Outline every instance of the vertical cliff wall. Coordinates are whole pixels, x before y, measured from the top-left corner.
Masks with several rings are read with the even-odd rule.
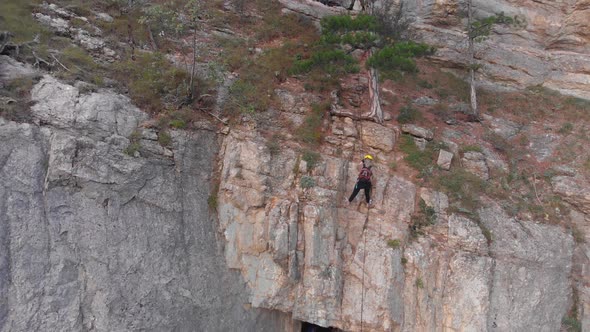
[[[128,98],[108,91],[84,93],[73,86],[61,83],[50,77],[44,77],[33,89],[32,124],[11,122],[0,118],[0,265],[0,331],[129,331],[146,330],[169,331],[289,331],[292,327],[289,319],[276,312],[248,308],[249,291],[240,275],[227,269],[223,255],[223,244],[217,237],[215,217],[210,214],[207,200],[210,194],[210,180],[218,148],[216,133],[208,130],[175,133],[171,149],[160,147],[156,131],[137,127],[147,116],[131,104]],[[127,150],[131,143],[136,143],[133,151]]]
[[[219,197],[219,218],[227,243],[225,254],[229,266],[240,270],[252,292],[251,301],[254,306],[291,312],[296,319],[350,331],[462,331],[518,331],[522,330],[559,331],[562,318],[570,307],[573,237],[560,227],[519,220],[508,216],[497,203],[489,200],[473,219],[448,211],[449,199],[442,193],[418,187],[408,178],[395,174],[386,166],[396,158],[391,151],[399,129],[370,122],[343,121],[333,116],[326,124],[333,130],[325,139],[329,143],[319,148],[321,155],[316,165],[311,165],[295,145],[283,144],[278,152],[270,149],[266,140],[248,127],[236,128],[225,138],[222,149],[222,171]],[[356,180],[358,156],[370,150],[376,158],[373,198],[374,207],[369,210],[359,197],[349,206],[344,202]],[[434,211],[435,225],[415,240],[410,233],[411,214],[418,209],[420,198]],[[389,147],[376,150],[370,146]]]

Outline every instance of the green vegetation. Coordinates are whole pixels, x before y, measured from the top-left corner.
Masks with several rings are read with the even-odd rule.
[[[424,288],[424,283],[421,277],[418,277],[416,280],[415,284],[417,288],[422,289]]]
[[[234,113],[238,110],[241,113],[247,112],[254,113],[263,112],[274,103],[274,90],[277,84],[285,80],[288,75],[288,71],[294,60],[291,55],[299,47],[295,44],[287,42],[279,47],[266,50],[260,54],[255,59],[244,55],[249,54],[247,44],[239,43],[230,43],[234,49],[230,48],[229,63],[230,68],[240,68],[240,77],[230,88],[230,99],[225,110]]]
[[[0,31],[10,31],[14,36],[12,40],[16,43],[30,42],[38,35],[42,37],[44,42],[50,34],[48,30],[42,26],[33,19],[31,14],[33,6],[41,1],[4,0],[3,0],[0,3]]]
[[[566,332],[581,332],[582,330],[582,325],[580,321],[576,318],[574,317],[567,316],[562,319],[562,327],[564,327]]]
[[[175,101],[185,96],[187,79],[187,73],[173,66],[170,62],[166,60],[163,54],[147,52],[137,53],[135,59],[128,59],[115,64],[113,68],[117,79],[126,85],[132,98],[140,107],[153,112],[161,112],[165,107],[163,103],[164,98]]]
[[[101,68],[87,52],[83,49],[74,45],[70,45],[61,51],[59,55],[60,62],[69,70],[62,70],[59,75],[61,78],[70,80],[80,78],[85,78],[95,84],[100,85],[102,84],[102,76],[97,74]]]
[[[486,182],[475,175],[460,168],[453,168],[451,171],[442,175],[436,179],[435,185],[439,191],[440,190],[446,193],[451,201],[458,205],[454,207],[458,210],[456,211],[473,215],[477,209],[481,206],[479,196],[485,193],[488,186]]]
[[[333,75],[341,75],[349,73],[355,73],[359,71],[357,61],[351,56],[341,50],[325,49],[321,49],[312,54],[310,58],[306,59],[296,60],[291,69],[290,73],[294,75],[308,73],[314,69],[321,69],[327,73]]]
[[[565,122],[558,131],[559,133],[564,135],[568,135],[573,131],[574,127],[572,123],[570,122]]]
[[[390,162],[388,165],[390,169],[390,170],[394,171],[397,170],[398,166],[399,165],[395,162]]]
[[[412,58],[434,54],[435,48],[430,46],[409,41],[395,43],[393,46],[387,46],[377,52],[367,61],[367,65],[386,72],[396,71],[417,72],[417,68],[415,60]]]
[[[433,85],[427,81],[425,80],[419,80],[417,84],[418,86],[422,88],[429,89],[433,88]]]
[[[398,115],[397,120],[400,124],[411,123],[421,119],[422,115],[421,114],[418,110],[414,108],[410,105],[406,105],[400,109],[400,114]]]
[[[408,259],[405,257],[401,257],[401,263],[404,267],[408,262]]]
[[[207,200],[208,206],[210,210],[216,211],[218,206],[218,201],[216,193],[213,193],[209,195]]]
[[[398,239],[394,239],[392,240],[388,240],[387,243],[388,247],[393,248],[391,249],[396,249],[400,248],[401,244],[401,241]]]
[[[125,148],[123,152],[128,155],[134,157],[141,147],[140,142],[141,137],[141,133],[138,131],[134,131],[129,137],[129,145]]]
[[[181,119],[174,119],[169,122],[169,126],[178,129],[183,129],[187,127],[187,122]]]
[[[463,147],[462,146],[461,151],[462,153],[469,152],[478,152],[482,153],[483,151],[481,147],[482,146],[476,145],[468,145]]]
[[[281,147],[280,142],[278,137],[274,136],[271,139],[266,142],[266,145],[272,157],[280,153],[280,149]]]
[[[306,175],[305,175],[301,177],[300,184],[303,189],[306,189],[314,187],[316,185],[315,180],[313,177]]]
[[[354,49],[367,51],[375,47],[379,49],[366,61],[367,66],[383,71],[385,77],[398,77],[400,72],[417,72],[417,67],[413,58],[433,54],[435,49],[425,44],[421,44],[410,41],[393,42],[393,39],[381,34],[388,29],[383,29],[383,23],[375,16],[362,14],[355,17],[346,15],[325,17],[321,20],[322,34],[319,40],[307,54],[298,54],[291,69],[290,74],[309,74],[310,76],[319,72],[332,76],[336,78],[345,74],[359,72],[358,61],[341,48],[345,45]]]
[[[574,241],[578,244],[582,244],[586,243],[585,237],[583,232],[578,228],[574,226],[572,226],[571,229],[572,235],[574,239]]]
[[[311,171],[317,164],[319,162],[320,158],[320,154],[309,150],[305,150],[304,152],[303,150],[302,160],[304,160],[305,161],[307,165],[307,169]]]
[[[312,105],[311,113],[310,111],[304,119],[303,123],[296,131],[299,138],[304,142],[313,146],[316,146],[320,144],[322,139],[322,130],[321,132],[323,118],[326,113],[329,109],[330,105],[328,102],[323,104],[316,104]]]
[[[410,236],[414,239],[424,234],[423,228],[432,225],[436,223],[436,212],[433,207],[427,206],[425,201],[422,199],[420,199],[419,204],[419,210],[413,215],[411,219],[411,223],[409,227],[410,231]]]
[[[165,147],[170,145],[172,139],[169,133],[165,131],[160,131],[158,134],[158,141],[161,145]]]
[[[415,144],[414,139],[411,135],[405,134],[401,136],[399,146],[400,150],[406,154],[404,160],[413,168],[419,171],[418,178],[425,178],[432,174],[434,170],[434,162],[436,153],[440,148],[440,147],[432,143],[427,144],[426,148],[422,150]]]

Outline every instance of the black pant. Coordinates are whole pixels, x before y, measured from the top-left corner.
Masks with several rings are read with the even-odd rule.
[[[352,193],[348,200],[350,201],[348,202],[352,202],[361,189],[365,189],[364,190],[366,201],[368,204],[370,201],[370,194],[372,186],[371,182],[367,181],[359,180],[356,184]]]

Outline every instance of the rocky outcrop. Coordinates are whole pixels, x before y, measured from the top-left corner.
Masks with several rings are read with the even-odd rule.
[[[478,51],[477,57],[483,67],[478,73],[478,80],[481,85],[498,87],[521,88],[538,85],[553,89],[569,95],[590,99],[590,37],[588,30],[590,7],[587,0],[544,1],[526,0],[515,1],[503,0],[488,1],[474,0],[473,4],[476,17],[480,18],[502,12],[511,16],[517,16],[526,23],[517,27],[496,27],[488,40],[476,44]],[[468,61],[466,52],[467,44],[464,29],[466,22],[462,15],[462,2],[454,0],[403,1],[407,17],[412,20],[412,32],[417,38],[438,48],[435,58],[448,68],[465,68]],[[347,2],[330,1],[334,6],[323,6],[320,1],[306,0],[281,0],[282,4],[293,11],[317,18],[340,13],[348,9]],[[381,1],[376,1],[376,7],[380,6]]]
[[[88,94],[46,76],[33,90],[33,117],[38,124],[16,123],[0,119],[0,267],[0,331],[81,331],[192,330],[215,331],[292,330],[290,319],[276,312],[248,308],[248,289],[240,275],[228,270],[223,257],[223,243],[216,240],[216,227],[207,202],[211,191],[209,182],[218,148],[216,136],[211,131],[174,132],[171,151],[157,144],[157,132],[137,126],[147,116],[131,104],[128,98],[106,90]],[[130,133],[137,142],[137,158],[125,153],[130,144]]]
[[[244,128],[235,128],[224,140],[222,151],[222,174],[218,198],[220,222],[226,242],[226,258],[229,266],[240,270],[252,292],[251,299],[253,305],[292,313],[295,319],[350,331],[403,331],[436,330],[444,327],[452,330],[513,331],[531,328],[541,331],[557,331],[570,304],[573,241],[571,235],[559,227],[519,221],[508,216],[495,203],[480,211],[476,220],[448,212],[449,200],[444,194],[422,188],[418,191],[412,182],[398,175],[389,174],[386,165],[392,156],[382,150],[376,166],[373,198],[374,208],[367,209],[359,198],[349,206],[343,202],[356,181],[356,166],[344,152],[342,157],[326,152],[313,168],[306,164],[295,147],[283,146],[279,153],[270,153],[264,138]],[[436,223],[422,230],[423,235],[413,239],[409,227],[418,197],[434,210]],[[302,178],[312,179],[311,185],[302,185]]]
[[[462,165],[465,169],[467,171],[475,175],[483,180],[489,180],[489,169],[486,160],[485,156],[483,153],[475,151],[469,151],[465,152],[461,160]]]

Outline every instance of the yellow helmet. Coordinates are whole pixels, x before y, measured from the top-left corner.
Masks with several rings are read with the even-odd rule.
[[[364,160],[365,159],[373,160],[373,157],[369,154],[368,154],[364,156]]]

